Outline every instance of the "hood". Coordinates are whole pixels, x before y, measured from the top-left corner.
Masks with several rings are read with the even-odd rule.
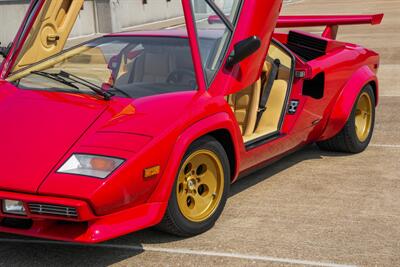
[[[0,174],[0,189],[5,190],[29,192],[36,192],[41,183],[70,148],[88,128],[102,113],[106,107],[106,102],[85,95],[25,90],[20,90],[7,83],[0,83],[0,145],[1,149]]]

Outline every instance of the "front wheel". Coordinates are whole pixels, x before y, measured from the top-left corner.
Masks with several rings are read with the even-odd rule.
[[[349,119],[341,131],[337,135],[330,139],[325,141],[319,142],[317,144],[321,149],[333,151],[352,153],[359,153],[365,150],[369,144],[373,133],[375,121],[375,97],[373,89],[369,84],[360,92]]]
[[[189,148],[184,157],[175,180],[175,185],[172,191],[166,212],[162,221],[158,226],[160,230],[180,236],[193,236],[205,232],[213,226],[221,214],[229,194],[230,182],[230,171],[229,160],[223,147],[218,141],[211,137],[204,137],[193,143]]]

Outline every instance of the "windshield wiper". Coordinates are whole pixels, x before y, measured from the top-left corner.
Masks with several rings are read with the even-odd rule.
[[[74,88],[79,90],[79,87],[78,87],[72,83],[66,80],[65,80],[57,75],[58,74],[49,73],[41,71],[32,71],[29,73],[41,76],[54,80],[58,82]]]
[[[114,94],[107,90],[107,91],[95,84],[82,78],[72,74],[64,71],[60,71],[59,73],[51,73],[40,71],[32,71],[31,73],[49,78],[70,86],[74,88],[79,90],[79,87],[74,84],[75,83],[82,85],[88,88],[96,93],[100,95],[106,100],[110,100],[110,98],[115,95]],[[129,94],[122,90],[116,87],[110,87],[110,91],[111,90],[117,91],[129,98],[132,98]]]
[[[82,78],[72,74],[64,71],[60,71],[59,76],[65,78],[69,79],[75,82],[88,87],[94,91],[104,96],[105,99],[109,99],[111,97],[115,95],[109,91],[112,91],[110,90],[116,91],[120,93],[129,98],[132,98],[132,96],[126,92],[114,86],[112,86],[107,90],[105,90],[101,87]]]
[[[123,90],[118,88],[114,86],[111,86],[109,90],[110,92],[110,90],[119,92],[120,93],[129,98],[132,98],[132,96]]]
[[[60,71],[57,75],[57,77],[60,77],[64,79],[68,79],[75,83],[81,84],[81,85],[85,86],[94,92],[101,96],[106,100],[110,100],[113,95],[114,97],[114,94],[110,92],[105,90],[99,86],[78,76],[72,74],[64,71]]]

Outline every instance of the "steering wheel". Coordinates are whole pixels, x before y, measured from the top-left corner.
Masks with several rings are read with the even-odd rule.
[[[185,69],[177,69],[168,74],[167,83],[173,84],[177,84],[181,82],[185,76],[192,78],[195,80],[195,75],[194,71],[189,70]]]

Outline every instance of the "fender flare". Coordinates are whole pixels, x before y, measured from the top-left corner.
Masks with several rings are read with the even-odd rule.
[[[378,80],[376,74],[367,66],[363,66],[353,73],[353,74],[349,80],[342,89],[340,94],[330,114],[326,127],[318,141],[328,140],[338,134],[342,129],[345,125],[349,118],[353,108],[356,100],[362,89],[369,83],[374,82],[376,86],[374,89],[375,90],[376,104],[378,103]]]
[[[162,202],[167,203],[169,199],[178,169],[185,154],[190,145],[196,140],[212,132],[219,130],[227,130],[231,136],[234,144],[235,144],[238,137],[230,115],[224,111],[220,113],[217,113],[198,121],[185,129],[179,137],[178,137],[170,155],[166,168],[158,184],[148,202]],[[234,178],[238,175],[239,164],[240,160],[240,154],[238,146],[234,145],[236,167],[235,169]]]

